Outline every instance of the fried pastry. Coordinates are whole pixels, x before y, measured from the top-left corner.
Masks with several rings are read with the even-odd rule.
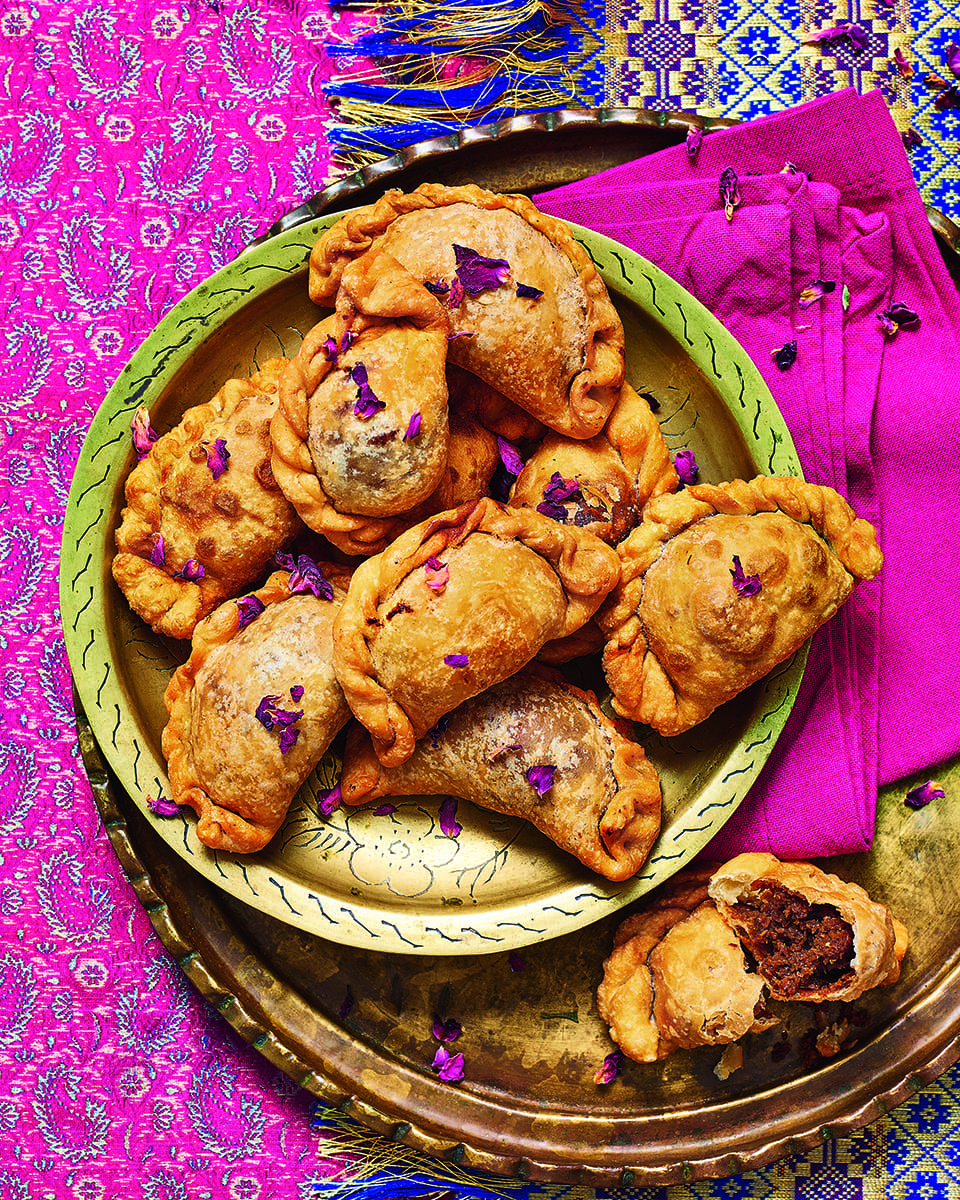
[[[172,795],[177,802],[194,808],[199,818],[196,829],[199,841],[212,848],[246,854],[264,848],[282,824],[292,800],[350,714],[332,667],[332,623],[346,593],[349,574],[333,564],[319,564],[327,587],[290,592],[290,572],[274,572],[263,587],[241,599],[227,601],[196,627],[190,658],[176,670],[164,694],[169,718],[161,736]]]
[[[306,524],[349,553],[370,552],[370,530],[395,536],[396,525],[382,520],[406,512],[427,499],[440,483],[446,465],[449,435],[445,365],[449,325],[443,305],[388,254],[366,255],[351,262],[343,272],[334,314],[308,333],[299,353],[282,378],[279,409],[272,423],[274,475]],[[361,545],[353,545],[357,531],[363,531]]]
[[[714,873],[707,889],[719,912],[751,956],[773,999],[821,1002],[832,1000],[853,1001],[870,988],[896,982],[907,945],[907,929],[858,884],[846,882],[808,862],[780,862],[770,853],[742,853]]]
[[[590,618],[620,576],[617,552],[597,538],[534,513],[510,509],[486,497],[413,526],[382,552],[359,565],[334,627],[334,663],[353,715],[370,731],[378,758],[387,766],[398,766],[413,753],[415,742],[443,716],[465,700],[513,674],[534,657],[545,642],[572,632]]]
[[[412,756],[399,766],[387,768],[379,762],[368,733],[359,725],[351,726],[344,753],[340,790],[346,804],[361,804],[384,796],[453,794],[490,810],[528,819],[556,845],[611,881],[629,878],[641,868],[659,831],[661,800],[659,776],[641,748],[601,711],[595,694],[573,687],[557,673],[532,665],[458,706],[418,741]]]
[[[642,509],[650,498],[677,490],[678,478],[658,422],[648,403],[629,383],[624,382],[617,402],[601,433],[590,439],[578,441],[550,432],[527,460],[510,493],[511,506],[533,508],[560,521],[577,525],[613,544],[620,542],[638,523]]]
[[[539,442],[546,432],[546,427],[529,413],[505,397],[477,376],[448,362],[447,377],[450,410],[473,418],[494,435],[502,437],[511,442]]]
[[[857,580],[875,577],[883,563],[873,527],[856,516],[846,501],[833,490],[791,478],[758,477],[751,481],[691,486],[676,494],[659,496],[646,505],[641,522],[618,547],[623,566],[622,580],[596,617],[607,638],[602,661],[617,713],[650,725],[667,737],[691,728],[790,655],[847,600]]]
[[[271,468],[270,423],[278,404],[278,383],[287,360],[273,358],[248,379],[230,379],[209,402],[188,409],[177,426],[157,439],[125,481],[125,505],[115,537],[117,552],[112,563],[112,575],[133,610],[158,633],[175,638],[190,638],[198,621],[259,578],[278,550],[288,544],[302,527],[297,513],[278,486]]]
[[[409,194],[391,190],[375,203],[347,214],[319,238],[310,257],[309,294],[316,303],[329,303],[336,294],[347,263],[372,249],[390,254],[446,301],[451,324],[450,361],[474,373],[553,430],[582,439],[598,434],[616,401],[624,369],[623,324],[591,259],[563,222],[540,212],[526,196],[495,194],[473,185],[454,187],[425,183]]]

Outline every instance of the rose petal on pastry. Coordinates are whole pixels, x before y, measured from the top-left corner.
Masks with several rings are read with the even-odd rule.
[[[239,601],[229,600],[196,627],[191,656],[173,675],[164,695],[169,717],[161,737],[173,796],[178,803],[192,806],[198,814],[197,837],[209,847],[246,854],[264,848],[282,824],[292,799],[350,715],[332,667],[332,625],[346,592],[348,577],[340,566],[320,564],[334,594],[332,601],[317,597],[309,590],[290,593],[287,572],[275,572],[253,595],[265,608],[249,622]]]
[[[486,497],[413,526],[382,552],[359,565],[334,628],[336,671],[353,713],[372,734],[378,756],[385,765],[398,765],[412,754],[415,742],[443,715],[468,698],[510,676],[532,659],[547,641],[574,631],[588,620],[620,576],[617,552],[594,536],[553,522],[537,513],[510,509]],[[439,593],[429,586],[422,567],[432,557],[449,567],[448,582]]]
[[[641,523],[617,546],[623,563],[622,580],[596,617],[607,638],[602,661],[617,713],[648,724],[669,737],[692,727],[790,655],[845,602],[858,579],[873,578],[883,561],[872,525],[859,518],[836,491],[794,479],[762,476],[750,481],[691,486],[676,494],[657,496],[646,505]],[[737,588],[738,571],[752,586]]]
[[[444,718],[443,727],[420,738],[411,757],[399,766],[387,768],[379,762],[368,733],[359,725],[351,728],[344,754],[341,787],[344,803],[360,804],[389,795],[455,795],[486,808],[528,820],[557,845],[609,880],[629,879],[642,866],[659,831],[661,798],[658,774],[641,749],[601,712],[596,696],[573,686],[556,673],[532,666],[461,704]],[[554,768],[542,793],[531,781],[530,772],[540,765]]]
[[[322,235],[311,254],[309,280],[310,299],[328,304],[336,293],[346,264],[372,248],[389,252],[421,280],[438,288],[446,296],[451,324],[450,362],[467,368],[546,425],[574,437],[587,438],[599,432],[616,401],[624,370],[623,324],[591,259],[563,222],[540,212],[526,196],[496,194],[472,185],[453,187],[426,183],[411,193],[390,190],[375,204],[350,212]],[[477,292],[451,286],[457,279],[458,247],[509,264],[509,281]],[[517,294],[517,281],[543,293],[537,298]]]
[[[510,502],[514,507],[534,508],[562,522],[583,527],[613,545],[621,541],[638,523],[643,506],[654,496],[677,490],[678,480],[663,434],[648,402],[625,381],[616,404],[601,433],[590,439],[577,441],[554,433],[548,434],[526,462],[511,491]],[[576,487],[557,489],[556,480],[567,481]]]
[[[279,380],[287,360],[273,359],[249,379],[230,379],[209,402],[188,409],[176,427],[153,442],[149,451],[133,468],[125,483],[126,503],[116,535],[117,552],[112,563],[112,575],[134,611],[159,633],[176,638],[189,638],[197,623],[225,599],[237,594],[259,577],[275,555],[301,528],[299,517],[278,486],[271,469],[270,422],[277,408]],[[210,464],[210,449],[220,443],[228,456],[218,455],[216,472]]]
[[[816,1001],[856,999],[868,989],[897,981],[908,938],[905,927],[856,883],[846,882],[808,862],[782,862],[767,853],[744,853],[722,866],[711,878],[708,893],[755,963],[775,999]]]

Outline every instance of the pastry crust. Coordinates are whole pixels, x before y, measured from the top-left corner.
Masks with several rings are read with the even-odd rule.
[[[691,486],[676,494],[659,496],[646,505],[641,522],[618,547],[623,566],[621,581],[596,617],[607,638],[602,661],[617,713],[648,724],[669,737],[692,727],[790,655],[845,602],[858,579],[870,579],[880,570],[882,559],[873,527],[857,517],[844,499],[831,489],[788,478],[758,476],[753,481]],[[744,576],[759,578],[760,591],[741,594],[733,582],[736,556]]]
[[[579,439],[598,434],[617,398],[624,367],[624,328],[593,262],[563,222],[540,212],[526,196],[496,194],[472,185],[454,187],[425,183],[411,193],[388,191],[377,203],[350,212],[321,236],[310,257],[309,292],[315,303],[329,303],[336,293],[346,264],[372,248],[389,252],[422,281],[448,287],[457,269],[454,244],[509,264],[510,280],[474,295],[452,298],[450,362],[467,368],[549,427]],[[517,283],[541,290],[539,299],[517,295]]]
[[[573,687],[557,673],[532,665],[460,705],[443,719],[442,727],[420,738],[411,757],[398,767],[386,768],[379,762],[368,733],[359,726],[351,727],[344,753],[341,787],[344,803],[360,804],[389,795],[427,795],[452,794],[491,810],[528,819],[559,847],[611,881],[629,878],[642,866],[659,831],[661,802],[659,776],[642,749],[602,712],[595,694]],[[538,766],[555,767],[551,785],[541,794],[526,772]]]
[[[196,627],[191,656],[173,675],[164,695],[169,717],[161,737],[172,794],[177,803],[193,806],[199,818],[196,831],[200,841],[211,848],[247,854],[263,848],[280,828],[294,796],[350,715],[332,667],[332,623],[345,594],[349,577],[340,566],[319,564],[335,595],[332,601],[315,597],[310,591],[290,593],[288,571],[275,572],[252,596],[265,606],[261,613],[241,630],[241,603],[229,600]],[[281,748],[279,728],[268,730],[255,714],[264,697],[275,697],[277,708],[304,714],[295,722],[296,742],[286,753]],[[289,694],[298,684],[303,694]]]
[[[753,955],[774,999],[822,1002],[829,1000],[853,1001],[870,988],[896,982],[907,945],[906,928],[856,883],[846,882],[808,862],[781,862],[772,855],[758,852],[741,854],[716,871],[709,884],[709,894],[726,922],[735,930],[742,945]],[[797,917],[781,931],[785,919],[780,915],[792,895],[806,902],[790,909],[810,907],[804,915],[804,938],[787,936],[796,932]],[[849,962],[836,945],[843,933],[841,925],[847,925],[851,941]],[[824,955],[834,953],[837,962],[827,972],[822,965]]]
[[[564,523],[573,523],[616,545],[637,525],[644,505],[655,496],[676,490],[679,480],[659,425],[648,403],[628,382],[624,382],[617,402],[600,435],[578,442],[550,432],[527,460],[510,493],[511,506],[537,509]],[[558,480],[562,484],[577,485],[568,497],[569,485],[559,490],[553,483]]]
[[[282,377],[279,409],[272,422],[273,468],[276,479],[307,525],[348,553],[368,553],[397,533],[403,524],[385,519],[407,512],[427,499],[441,482],[446,467],[449,435],[445,365],[449,324],[441,303],[388,254],[362,256],[344,270],[334,313],[308,333],[298,355]]]
[[[588,620],[620,576],[617,552],[598,539],[534,513],[510,509],[486,497],[413,526],[381,553],[359,565],[334,628],[336,671],[353,714],[371,733],[378,756],[385,765],[397,766],[412,754],[416,740],[461,702],[510,676],[532,659],[546,641],[572,632]],[[443,587],[431,588],[425,567],[433,558],[450,572]]]
[[[278,549],[283,548],[302,527],[297,514],[278,486],[271,469],[270,421],[277,407],[279,379],[287,360],[273,358],[248,379],[230,379],[209,402],[188,409],[177,426],[154,442],[148,454],[135,465],[125,483],[126,504],[115,536],[117,550],[111,573],[132,608],[158,633],[175,638],[190,638],[198,621],[260,577]],[[226,469],[217,479],[208,465],[206,451],[222,438],[229,454]],[[203,567],[202,579],[176,577],[192,559]]]

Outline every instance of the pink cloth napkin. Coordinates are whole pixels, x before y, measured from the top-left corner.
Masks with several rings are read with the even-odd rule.
[[[901,141],[880,93],[847,90],[704,138],[695,156],[680,145],[535,197],[541,209],[605,233],[653,261],[701,300],[739,340],[760,369],[792,431],[806,478],[835,488],[878,528],[886,562],[878,580],[858,585],[850,602],[813,639],[801,692],[783,734],[750,794],[706,852],[722,858],[746,849],[767,849],[787,858],[864,851],[872,844],[877,786],[935,767],[960,751],[960,648],[943,610],[960,594],[960,506],[954,502],[950,474],[960,460],[960,427],[951,398],[960,365],[960,300],[940,255]],[[876,315],[893,303],[904,304],[920,316],[920,326],[886,336]],[[718,182],[727,167],[737,172],[741,204],[727,222]],[[834,281],[836,290],[802,308],[799,292],[817,280]],[[776,367],[771,353],[792,339],[797,341],[798,361],[785,372]]]

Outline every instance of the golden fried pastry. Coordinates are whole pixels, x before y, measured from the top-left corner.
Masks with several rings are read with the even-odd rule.
[[[448,362],[447,377],[450,410],[472,417],[493,434],[504,438],[511,442],[539,442],[546,432],[546,427],[529,413],[505,397],[477,376]]]
[[[377,755],[386,766],[397,766],[411,756],[416,741],[445,714],[470,697],[512,675],[534,657],[546,640],[567,635],[587,621],[620,576],[617,552],[598,539],[533,512],[512,510],[486,497],[413,526],[382,552],[358,566],[334,628],[334,663],[353,715],[370,731]]]
[[[352,725],[344,752],[341,789],[344,802],[356,805],[388,795],[455,795],[491,810],[528,819],[556,845],[611,881],[629,878],[642,866],[659,831],[661,800],[659,776],[642,749],[602,713],[595,695],[572,686],[557,673],[532,665],[460,705],[417,742],[413,755],[398,767],[383,767],[364,728]]]
[[[261,576],[277,550],[283,548],[302,527],[297,514],[276,483],[271,468],[270,422],[278,403],[278,380],[287,360],[272,359],[248,379],[230,379],[209,402],[187,409],[177,427],[159,437],[132,470],[125,483],[126,504],[115,536],[117,551],[112,563],[113,577],[134,611],[158,633],[175,638],[189,638],[199,620]]]
[[[248,854],[264,847],[281,826],[294,796],[350,715],[333,670],[331,630],[350,577],[341,567],[320,563],[319,596],[310,589],[290,592],[290,572],[274,572],[262,588],[238,600],[227,601],[196,627],[190,658],[174,673],[164,695],[169,717],[161,737],[172,794],[178,803],[192,806],[198,814],[197,837],[210,848]]]
[[[803,1001],[855,1000],[870,988],[896,982],[907,945],[907,930],[883,905],[872,901],[863,888],[805,862],[781,862],[769,853],[742,853],[714,873],[707,890],[717,909],[756,963],[756,972],[765,980],[774,999]]]
[[[343,272],[334,315],[309,332],[297,357],[282,377],[280,404],[271,429],[274,446],[273,469],[278,482],[307,525],[350,553],[370,551],[369,529],[396,534],[393,524],[366,523],[359,518],[388,518],[412,509],[437,489],[445,469],[449,437],[446,374],[448,319],[442,304],[388,254],[358,257]],[[353,546],[356,531],[365,530],[360,547]]]
[[[617,713],[648,724],[668,737],[692,727],[790,655],[845,602],[857,580],[875,577],[883,563],[873,527],[857,517],[844,499],[831,489],[790,478],[758,477],[751,481],[691,486],[676,494],[659,496],[646,505],[641,523],[618,547],[623,565],[622,580],[596,617],[607,638],[602,661]]]
[[[749,1032],[765,1030],[778,1022],[764,1004],[764,981],[749,970],[742,948],[707,896],[710,868],[691,868],[680,873],[652,897],[641,911],[624,920],[615,934],[614,949],[604,964],[604,976],[597,993],[598,1011],[624,1055],[646,1064],[664,1058],[678,1049],[731,1044]]]
[[[348,213],[322,235],[310,256],[309,293],[316,303],[329,303],[336,294],[346,264],[372,248],[389,253],[441,296],[448,308],[451,324],[450,361],[471,371],[550,428],[583,439],[599,432],[616,400],[624,369],[623,324],[591,259],[561,220],[542,214],[526,196],[496,194],[472,185],[456,187],[425,183],[410,194],[390,190],[374,204]]]
[[[678,477],[658,423],[647,401],[625,381],[617,402],[602,432],[589,440],[576,441],[551,432],[545,436],[541,444],[527,460],[510,493],[511,506],[533,508],[560,521],[583,527],[612,544],[620,542],[639,522],[641,510],[650,498],[677,489]]]

